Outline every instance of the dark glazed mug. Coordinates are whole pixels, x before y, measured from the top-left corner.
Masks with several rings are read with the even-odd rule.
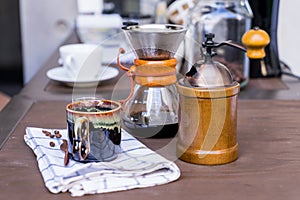
[[[109,100],[87,99],[83,99],[71,103],[67,105],[66,109],[68,129],[69,147],[69,151],[73,160],[81,162],[97,162],[110,161],[116,158],[120,149],[121,135],[121,120],[120,116],[121,104],[117,102]]]

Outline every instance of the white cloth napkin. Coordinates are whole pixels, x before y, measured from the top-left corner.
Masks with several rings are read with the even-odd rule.
[[[103,193],[126,190],[137,188],[141,188],[164,184],[177,180],[180,176],[180,171],[176,164],[166,159],[148,148],[122,129],[121,151],[115,160],[109,162],[87,163],[81,163],[71,160],[67,166],[64,165],[64,153],[60,148],[63,139],[67,139],[67,129],[47,129],[31,127],[27,127],[24,137],[25,142],[33,151],[37,158],[38,166],[44,180],[46,186],[51,193],[56,193],[69,191],[72,196],[81,196],[87,194]],[[59,130],[62,135],[62,138],[51,138],[42,133],[42,130],[47,130],[53,133],[55,130]],[[55,143],[54,148],[49,145],[50,141]]]

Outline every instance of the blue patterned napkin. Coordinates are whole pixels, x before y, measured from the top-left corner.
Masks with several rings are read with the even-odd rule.
[[[148,148],[122,129],[121,151],[115,160],[109,162],[87,163],[79,163],[70,159],[68,165],[64,166],[64,153],[60,148],[63,139],[67,139],[67,129],[59,129],[62,136],[61,138],[51,138],[42,133],[42,129],[53,133],[55,129],[47,129],[27,127],[24,137],[25,142],[33,151],[36,155],[39,169],[43,177],[46,186],[51,193],[56,193],[69,191],[72,196],[81,196],[87,194],[103,193],[126,190],[137,188],[141,188],[164,184],[177,180],[180,176],[180,171],[176,164],[166,159]],[[52,141],[52,146],[49,145]]]

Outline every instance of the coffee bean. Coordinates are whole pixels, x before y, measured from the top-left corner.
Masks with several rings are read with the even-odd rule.
[[[54,133],[57,138],[61,138],[62,136],[57,129],[56,131],[55,129]]]
[[[42,131],[46,136],[50,136],[52,134],[50,132],[46,130],[42,130]]]
[[[65,166],[68,165],[69,161],[68,145],[68,143],[66,139],[63,139],[63,143],[60,145],[60,149],[63,151],[64,151],[65,155],[64,160],[64,164]]]
[[[69,161],[69,156],[68,152],[65,152],[64,163],[65,166],[68,165]]]
[[[55,143],[51,141],[49,144],[51,147],[55,147]]]

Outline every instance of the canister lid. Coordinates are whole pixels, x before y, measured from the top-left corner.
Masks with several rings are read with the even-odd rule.
[[[224,65],[218,62],[214,61],[213,62],[211,58],[206,58],[204,61],[196,63],[188,73],[186,74],[184,82],[185,85],[191,87],[199,87],[208,88],[229,86],[233,84],[234,81],[230,72]]]
[[[186,86],[193,87],[211,88],[216,87],[220,87],[229,86],[233,84],[234,82],[231,74],[227,67],[219,62],[213,60],[212,58],[215,54],[213,48],[217,47],[213,39],[215,34],[209,33],[205,35],[206,41],[201,46],[205,48],[204,59],[199,61],[192,66],[191,70],[187,73],[183,82]]]

